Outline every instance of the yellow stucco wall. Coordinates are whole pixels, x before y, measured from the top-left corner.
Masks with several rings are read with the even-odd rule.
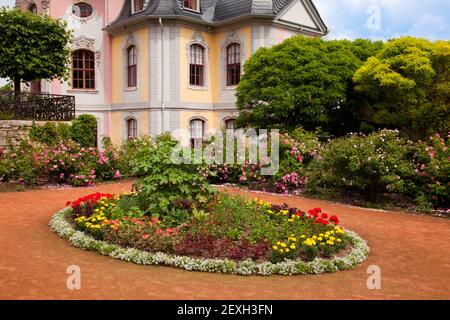
[[[123,52],[122,47],[125,40],[125,35],[120,35],[112,37],[112,58],[111,56],[112,62],[112,103],[122,103],[122,95],[123,87],[122,83],[123,65]]]
[[[124,46],[126,38],[124,34],[112,36],[112,90],[113,88],[112,97],[112,103],[124,103],[123,98],[124,85],[126,77],[124,62]],[[138,88],[140,91],[140,101],[149,101],[149,63],[148,36],[149,28],[145,27],[134,32],[134,34],[139,45],[139,56],[138,65],[139,71]]]
[[[140,130],[139,134],[140,136],[144,136],[149,134],[148,130],[149,118],[149,112],[147,111],[142,111],[140,115],[140,121],[139,126]]]
[[[111,121],[112,125],[111,130],[111,139],[114,145],[121,145],[122,143],[122,129],[121,116],[121,112],[112,112]]]

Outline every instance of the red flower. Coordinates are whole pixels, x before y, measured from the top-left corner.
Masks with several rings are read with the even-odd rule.
[[[148,234],[144,234],[140,237],[144,240],[145,240],[149,239],[150,235]]]
[[[328,214],[324,213],[321,215],[322,220],[323,219],[328,219]]]
[[[337,216],[336,215],[332,215],[334,216],[331,216],[329,220],[336,225],[340,224],[339,223],[339,220]]]
[[[311,217],[317,218],[319,213],[321,212],[316,210],[317,209],[311,209],[313,210],[309,210],[308,213],[309,213]]]

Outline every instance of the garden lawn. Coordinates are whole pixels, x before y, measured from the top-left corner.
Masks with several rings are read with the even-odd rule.
[[[239,191],[232,189],[223,189],[233,193],[243,193],[251,198],[257,197],[269,202],[288,205],[304,209],[320,207],[339,216],[343,225],[368,241],[372,252],[367,262],[351,271],[316,276],[274,277],[247,277],[189,272],[161,266],[140,266],[119,261],[75,248],[49,230],[48,222],[52,215],[64,206],[66,201],[98,191],[120,193],[130,190],[131,182],[112,185],[104,185],[93,188],[30,191],[23,193],[0,193],[0,299],[385,299],[450,299],[450,220],[391,212],[382,212],[345,206],[324,201]],[[366,288],[367,275],[366,271],[370,265],[379,265],[382,272],[382,289],[373,291]],[[66,270],[69,265],[81,266],[81,290],[70,291],[66,287]]]

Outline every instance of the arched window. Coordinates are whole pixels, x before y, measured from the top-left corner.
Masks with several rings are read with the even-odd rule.
[[[193,148],[201,145],[202,144],[205,132],[205,123],[206,122],[201,119],[194,119],[189,122],[190,133],[190,139],[191,145]]]
[[[132,0],[132,13],[136,13],[143,10],[144,8],[144,0]]]
[[[136,47],[134,46],[130,46],[127,50],[127,71],[128,87],[136,87],[137,85],[137,60]]]
[[[38,10],[37,9],[37,5],[33,3],[29,5],[28,11],[34,14],[37,14]]]
[[[72,53],[72,85],[74,89],[95,89],[95,57],[93,52],[88,50],[77,50]]]
[[[227,47],[227,86],[233,86],[238,85],[240,81],[241,69],[241,48],[240,44],[234,43]]]
[[[90,4],[82,2],[78,3],[77,3],[72,6],[72,13],[76,16],[82,18],[86,18],[90,17],[93,13],[93,8]]]
[[[138,135],[137,120],[132,118],[126,121],[127,131],[127,138],[130,139],[134,139],[138,138]]]
[[[225,121],[225,129],[229,130],[233,130],[235,129],[235,125],[236,121],[235,119],[229,119]]]
[[[190,85],[199,86],[204,86],[204,48],[198,44],[194,44],[190,46]]]

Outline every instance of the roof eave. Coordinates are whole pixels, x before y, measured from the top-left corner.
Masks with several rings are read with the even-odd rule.
[[[275,16],[271,14],[248,14],[228,19],[215,22],[211,22],[187,16],[174,15],[154,16],[146,15],[138,17],[118,23],[106,26],[104,29],[110,34],[116,33],[121,31],[129,27],[143,23],[149,21],[159,20],[159,18],[173,20],[177,20],[201,25],[211,27],[219,27],[227,25],[245,21],[251,19],[251,20],[255,19],[268,20],[274,21]]]

